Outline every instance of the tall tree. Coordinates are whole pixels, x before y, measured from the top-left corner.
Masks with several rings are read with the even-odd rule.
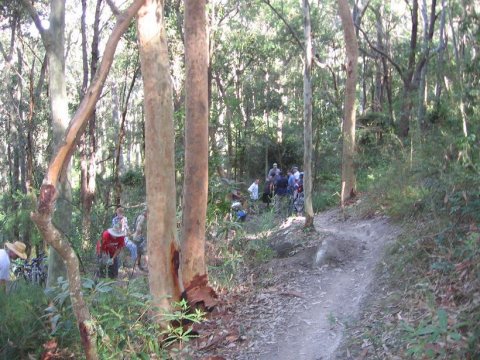
[[[78,258],[70,244],[52,222],[52,216],[59,193],[60,181],[68,166],[80,136],[84,130],[99,98],[106,78],[110,69],[118,42],[143,2],[143,0],[135,0],[127,10],[118,16],[118,20],[105,46],[105,51],[99,68],[94,80],[88,89],[66,131],[64,141],[57,149],[47,170],[41,187],[36,211],[32,214],[32,218],[47,243],[59,253],[66,265],[69,285],[70,297],[85,354],[87,359],[98,359],[95,333],[89,310],[83,298]],[[39,18],[35,15],[34,20],[40,22]],[[26,1],[27,7],[32,5]]]
[[[357,74],[358,48],[353,20],[348,4],[347,0],[338,0],[338,5],[339,15],[341,19],[344,34],[346,54],[347,59],[346,64],[346,77],[343,128],[342,174],[341,193],[341,205],[343,206],[346,200],[355,196],[356,192],[356,179],[354,166],[355,144],[355,131],[356,123],[355,108],[356,92]]]
[[[167,42],[164,18],[164,0],[146,0],[138,14],[138,34],[140,59],[144,90],[145,134],[145,170],[148,212],[148,234],[149,278],[150,290],[153,297],[154,305],[160,310],[171,310],[171,302],[179,299],[183,289],[180,273],[180,249],[177,236],[176,223],[176,198],[172,196],[175,186],[174,135],[172,89]],[[162,323],[162,317],[157,318]]]
[[[88,129],[82,136],[80,143],[80,196],[82,204],[82,225],[83,247],[87,248],[90,240],[91,220],[91,214],[96,191],[96,151],[97,149],[95,132],[96,122],[96,112],[94,111],[88,122]],[[93,80],[98,66],[99,58],[100,17],[102,0],[97,0],[95,9],[93,26],[90,56],[90,67],[88,63],[87,44],[87,29],[86,20],[87,4],[86,0],[82,0],[81,35],[82,33],[82,52],[83,78],[81,92],[81,97],[84,96],[89,83]]]
[[[185,288],[190,288],[193,282],[201,280],[203,283],[207,278],[207,272],[205,260],[205,232],[208,186],[208,55],[206,32],[206,0],[185,0],[185,61],[186,65],[185,84],[186,99],[185,148],[185,163],[183,197],[182,254],[182,275]]]
[[[304,36],[305,45],[304,49],[304,65],[303,88],[304,110],[304,174],[305,214],[305,227],[313,227],[313,223],[314,217],[312,199],[313,188],[312,183],[313,178],[312,173],[312,153],[313,149],[312,130],[312,111],[313,107],[312,102],[312,84],[311,73],[313,56],[312,43],[310,9],[309,0],[303,0],[303,14]]]
[[[129,102],[133,91],[138,74],[140,70],[138,66],[138,60],[133,69],[133,75],[126,71],[126,78],[131,75],[131,80],[128,91],[123,91],[124,95],[120,104],[117,105],[122,107],[116,111],[114,117],[116,116],[119,124],[116,144],[115,151],[113,184],[114,182],[114,191],[113,200],[115,205],[120,206],[121,202],[122,187],[120,179],[121,171],[123,164],[122,152],[126,134],[126,122]]]
[[[63,142],[64,133],[69,123],[68,104],[65,76],[65,0],[51,0],[50,5],[49,28],[45,29],[40,20],[39,16],[34,8],[27,0],[23,0],[33,19],[37,28],[41,35],[46,51],[48,61],[49,89],[51,114],[53,130],[53,151],[56,152]],[[59,210],[56,214],[56,223],[61,232],[66,234],[70,231],[72,210],[71,203],[70,166],[68,163],[59,179],[58,189],[59,193],[59,200],[58,204]],[[66,277],[66,270],[65,265],[60,255],[56,252],[55,248],[51,247],[49,252],[47,286],[52,286],[56,284],[58,277]]]

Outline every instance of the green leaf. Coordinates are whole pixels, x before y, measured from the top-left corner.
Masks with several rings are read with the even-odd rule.
[[[445,310],[443,309],[439,309],[437,313],[439,323],[440,331],[442,332],[446,332],[448,328],[448,316]]]
[[[416,333],[416,334],[420,336],[425,335],[432,334],[436,332],[436,327],[432,325],[427,325],[427,326],[419,328]]]
[[[93,289],[95,285],[95,283],[92,279],[86,278],[83,281],[82,286],[85,288],[89,289]]]

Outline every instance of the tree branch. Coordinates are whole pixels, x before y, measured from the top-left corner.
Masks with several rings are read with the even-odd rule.
[[[378,48],[373,44],[372,44],[367,35],[360,26],[357,26],[357,28],[362,34],[365,40],[368,44],[372,50],[373,50],[388,60],[392,65],[398,72],[401,78],[404,79],[404,71],[399,64],[394,61],[387,53]]]
[[[262,2],[269,6],[272,10],[279,18],[285,25],[293,37],[295,41],[302,51],[303,54],[305,52],[305,48],[302,41],[297,35],[294,30],[287,21],[273,6],[270,2],[270,0],[262,0]],[[312,60],[314,64],[315,64],[321,68],[325,68],[327,66],[321,62],[318,54],[314,53],[313,56]]]
[[[41,22],[41,20],[38,13],[31,2],[28,0],[21,0],[23,5],[30,15],[35,24],[35,25],[41,36],[45,47],[49,47],[51,42],[51,38],[50,34],[43,26]]]
[[[117,17],[121,14],[120,10],[116,7],[115,3],[111,0],[106,0],[106,1],[110,8],[114,16]]]
[[[303,43],[299,38],[293,29],[286,20],[273,6],[270,2],[269,0],[262,0],[263,4],[264,3],[271,8],[271,9],[278,17],[287,27],[289,31],[296,41],[300,48],[304,51],[304,47]]]

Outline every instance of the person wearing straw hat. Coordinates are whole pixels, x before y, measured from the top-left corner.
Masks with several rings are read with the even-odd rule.
[[[13,243],[5,242],[5,249],[0,249],[0,288],[6,289],[6,284],[10,279],[10,260],[14,260],[18,258],[27,259],[27,255],[25,251],[27,246],[22,242],[16,241]]]
[[[119,260],[118,256],[125,245],[125,238],[126,234],[122,228],[122,222],[115,222],[112,227],[104,231],[101,238],[97,243],[96,251],[99,262],[99,273],[100,277],[105,277],[105,268],[108,268],[108,277],[113,279],[118,277]]]

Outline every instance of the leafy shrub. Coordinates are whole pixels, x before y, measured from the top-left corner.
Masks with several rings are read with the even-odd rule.
[[[124,173],[121,177],[120,180],[123,185],[131,187],[143,187],[145,183],[145,178],[142,170],[140,169],[130,169]]]
[[[430,359],[471,359],[480,357],[480,310],[478,303],[480,284],[478,277],[480,270],[480,192],[480,160],[478,156],[478,144],[473,137],[459,139],[438,134],[430,134],[426,141],[418,146],[411,158],[400,156],[391,160],[389,165],[372,169],[376,179],[368,194],[370,212],[383,211],[401,221],[404,234],[392,247],[387,266],[392,279],[391,290],[401,292],[402,300],[396,306],[401,308],[402,321],[395,324],[387,323],[372,328],[371,338],[393,339],[389,353],[397,353],[403,357]]]
[[[176,342],[180,343],[181,347],[193,336],[188,329],[180,325],[170,325],[163,331],[153,317],[154,311],[148,289],[148,285],[145,278],[132,279],[125,287],[114,281],[104,281],[96,282],[87,278],[82,283],[85,300],[90,306],[90,310],[96,331],[98,355],[102,359],[116,359],[120,358],[137,359],[147,359],[157,356],[164,359],[167,353],[165,348]],[[62,345],[68,344],[71,349],[75,348],[80,353],[78,333],[76,329],[69,297],[68,282],[59,280],[59,286],[49,291],[53,302],[46,310],[48,317],[55,324],[55,330],[50,334],[64,340]],[[183,324],[186,320],[190,322],[201,322],[204,315],[198,311],[191,313],[185,301],[173,305],[177,310],[170,314],[164,314],[164,318],[177,324]]]
[[[178,344],[180,351],[184,349],[185,344],[193,338],[197,336],[192,333],[192,328],[189,324],[198,324],[204,320],[206,313],[199,309],[196,309],[192,312],[187,303],[183,298],[181,301],[172,303],[175,310],[171,313],[164,314],[164,319],[170,323],[167,328],[162,331],[162,335],[164,335],[164,343],[166,348],[174,344]]]

